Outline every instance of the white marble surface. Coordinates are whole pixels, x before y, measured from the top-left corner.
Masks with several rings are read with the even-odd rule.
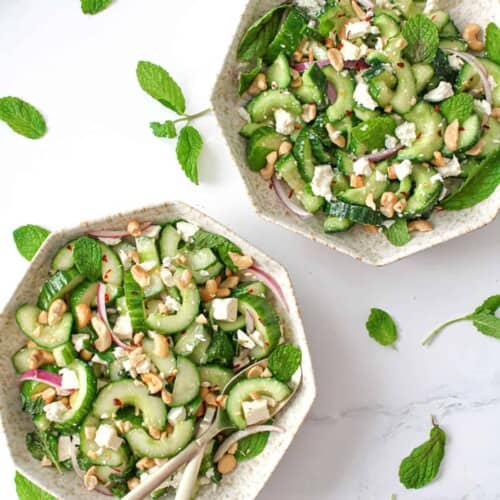
[[[116,211],[174,198],[183,199],[222,221],[287,266],[295,282],[316,369],[319,396],[302,430],[259,499],[389,500],[393,493],[406,500],[499,500],[500,342],[477,334],[470,325],[460,324],[447,331],[427,350],[418,343],[435,324],[472,310],[485,296],[499,292],[500,220],[484,229],[386,268],[371,268],[255,218],[212,118],[202,119],[198,125],[207,143],[201,158],[201,187],[193,187],[184,177],[176,163],[173,145],[152,136],[147,122],[166,119],[169,113],[139,89],[134,75],[137,59],[148,59],[166,66],[185,88],[191,112],[203,108],[209,100],[210,88],[245,0],[187,0],[175,3],[167,0],[118,0],[109,11],[92,18],[81,15],[77,1],[0,0],[0,95],[18,95],[37,105],[46,115],[50,132],[39,142],[18,137],[0,123],[1,163],[0,246],[2,250],[0,304],[6,301],[27,264],[17,255],[10,232],[23,223],[39,223],[52,229]],[[448,433],[447,453],[437,481],[419,492],[407,492],[398,482],[397,471],[401,458],[426,438],[433,413]],[[401,333],[397,351],[380,347],[367,336],[363,326],[371,306],[386,308],[397,318]],[[12,465],[5,453],[0,455],[2,498],[15,498]]]

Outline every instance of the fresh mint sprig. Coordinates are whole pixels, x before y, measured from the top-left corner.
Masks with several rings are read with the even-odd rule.
[[[435,24],[423,14],[419,14],[409,19],[403,26],[402,31],[403,36],[408,44],[404,50],[404,55],[409,59],[412,64],[419,63],[431,63],[436,55],[439,44],[439,32]]]
[[[18,496],[18,500],[56,500],[54,497],[40,488],[38,486],[16,471],[15,478],[16,491]]]
[[[198,161],[203,145],[203,140],[197,129],[190,125],[192,121],[205,115],[212,111],[210,107],[195,114],[186,114],[186,104],[184,95],[180,87],[166,70],[160,66],[147,61],[140,61],[137,66],[136,72],[139,84],[144,91],[163,105],[177,114],[179,118],[162,122],[151,122],[150,127],[156,137],[173,139],[178,136],[176,151],[177,158],[185,174],[197,186],[199,182],[198,169]],[[178,134],[177,130],[177,124],[185,124]]]
[[[20,254],[30,262],[38,250],[50,233],[47,229],[37,225],[28,224],[15,229],[13,233],[14,242]]]
[[[81,0],[81,9],[84,14],[97,14],[105,9],[111,4],[112,0]]]
[[[388,313],[381,309],[376,308],[372,308],[368,319],[366,323],[366,328],[371,338],[372,338],[380,344],[384,346],[393,346],[397,339],[397,328],[395,323],[391,316]]]
[[[495,315],[500,306],[500,295],[493,295],[487,299],[470,314],[447,321],[434,330],[423,340],[422,345],[429,345],[439,333],[452,324],[464,321],[471,321],[477,330],[482,334],[500,339],[500,318]]]
[[[15,97],[9,96],[0,98],[0,120],[4,121],[9,127],[17,133],[31,139],[39,139],[46,133],[46,123],[41,113],[33,106],[27,102]]]

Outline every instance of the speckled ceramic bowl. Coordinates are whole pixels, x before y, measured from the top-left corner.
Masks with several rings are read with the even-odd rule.
[[[283,226],[295,232],[367,263],[375,265],[385,265],[484,226],[494,219],[500,207],[500,188],[488,199],[470,209],[456,212],[441,212],[432,214],[431,221],[436,229],[429,233],[414,233],[410,243],[402,247],[392,246],[382,234],[368,234],[359,226],[348,232],[329,235],[322,231],[322,221],[317,216],[307,220],[301,219],[286,209],[259,174],[249,170],[246,164],[246,140],[237,134],[244,122],[238,112],[240,101],[238,94],[238,75],[236,53],[239,42],[246,29],[257,19],[272,7],[281,3],[283,0],[249,0],[243,13],[212,94],[213,107],[227,144],[244,181],[249,196],[258,214],[265,219]],[[441,2],[442,8],[450,12],[460,28],[472,20],[484,26],[491,20],[492,16],[500,17],[497,0],[450,0]]]
[[[172,202],[83,223],[76,227],[53,232],[38,252],[0,317],[0,414],[2,426],[7,438],[8,450],[17,468],[30,479],[57,497],[65,500],[86,498],[91,499],[104,498],[99,494],[85,491],[81,481],[70,471],[60,475],[52,468],[44,468],[28,454],[25,444],[25,433],[34,429],[29,417],[21,411],[17,375],[11,363],[11,356],[27,341],[15,324],[14,313],[19,306],[26,302],[35,303],[41,286],[47,275],[52,257],[64,243],[86,233],[89,229],[104,229],[123,228],[129,220],[162,222],[177,218],[185,218],[208,230],[225,236],[241,247],[244,253],[252,255],[259,267],[271,274],[281,286],[290,310],[286,315],[279,303],[275,305],[284,321],[284,330],[286,338],[298,346],[302,352],[303,381],[295,397],[277,418],[277,423],[287,431],[281,434],[273,433],[263,453],[254,459],[241,463],[233,474],[226,476],[215,492],[210,487],[203,489],[199,498],[208,498],[248,500],[256,497],[287,449],[312,405],[316,392],[311,361],[300,315],[288,273],[282,266],[223,226],[202,213],[182,203]]]

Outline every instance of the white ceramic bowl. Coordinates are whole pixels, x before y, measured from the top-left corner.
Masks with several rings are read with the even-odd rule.
[[[236,53],[239,42],[246,29],[257,19],[272,7],[281,4],[284,0],[249,0],[236,30],[212,94],[212,102],[218,122],[230,151],[243,179],[249,196],[258,214],[265,219],[283,226],[295,232],[367,263],[375,265],[385,265],[484,226],[494,219],[500,207],[500,188],[488,199],[472,208],[456,212],[436,212],[430,217],[435,229],[428,233],[413,233],[411,241],[403,247],[396,247],[390,244],[382,234],[367,234],[360,225],[348,232],[329,235],[323,232],[321,220],[317,217],[304,220],[287,210],[258,173],[250,171],[246,164],[246,140],[237,134],[244,122],[238,112],[240,101],[238,94],[238,73]],[[441,2],[443,8],[450,12],[460,28],[469,22],[475,22],[485,26],[493,16],[500,16],[497,0],[462,1],[453,0]]]
[[[54,232],[44,243],[30,265],[0,317],[0,416],[0,420],[7,439],[8,450],[17,468],[24,475],[57,497],[65,500],[86,498],[91,499],[104,498],[95,492],[87,492],[82,483],[72,471],[60,475],[52,468],[42,468],[39,462],[32,458],[25,446],[25,434],[34,429],[29,417],[21,411],[19,393],[18,376],[12,366],[11,357],[27,340],[17,327],[14,317],[15,310],[25,302],[35,303],[40,289],[47,276],[51,260],[57,250],[66,242],[84,234],[89,230],[123,228],[129,220],[164,222],[177,218],[185,218],[208,230],[225,236],[241,247],[244,253],[253,256],[258,266],[272,275],[280,285],[290,309],[289,313],[285,314],[280,304],[274,303],[284,321],[285,337],[299,347],[302,352],[303,381],[295,397],[277,418],[277,423],[287,430],[282,434],[272,433],[263,453],[254,459],[239,464],[235,472],[225,477],[215,493],[208,486],[198,498],[208,498],[249,500],[256,497],[287,449],[313,403],[316,393],[314,377],[308,348],[298,307],[288,273],[282,266],[214,220],[189,206],[178,202],[171,202],[80,224],[75,227]]]

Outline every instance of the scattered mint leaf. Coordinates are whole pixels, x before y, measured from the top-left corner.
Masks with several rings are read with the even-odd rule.
[[[177,136],[175,124],[172,120],[168,120],[163,123],[157,122],[151,122],[150,125],[154,135],[161,138],[167,137],[168,138],[173,138]]]
[[[255,457],[261,453],[265,448],[267,444],[270,433],[269,431],[249,435],[238,441],[238,447],[234,457],[239,461],[242,461],[250,459]]]
[[[486,26],[485,43],[485,48],[487,56],[495,63],[500,65],[500,29],[495,23],[491,22]]]
[[[181,165],[183,170],[188,178],[195,184],[198,185],[199,181],[198,176],[198,159],[203,145],[203,141],[198,131],[193,127],[187,124],[180,132],[176,150],[178,160]]]
[[[31,432],[26,435],[26,445],[28,450],[35,459],[40,461],[45,456],[50,459],[58,471],[61,472],[60,463],[58,459],[58,440],[56,436],[46,431],[37,431]]]
[[[224,366],[228,366],[232,364],[234,353],[233,345],[227,334],[223,330],[218,330],[213,332],[211,343],[207,351],[207,363],[219,363]]]
[[[160,66],[150,62],[144,61],[140,61],[137,66],[136,72],[139,83],[142,89],[152,97],[157,100],[165,106],[178,114],[183,114],[185,111],[185,98],[179,86],[165,69]]]
[[[449,124],[457,118],[461,124],[470,117],[474,109],[474,98],[469,94],[459,93],[442,102],[439,108],[440,112],[445,116]]]
[[[239,81],[239,95],[242,96],[252,84],[256,77],[262,70],[262,59],[258,57],[255,66],[247,71],[240,74]]]
[[[473,324],[479,332],[485,335],[490,336],[496,338],[500,338],[500,318],[493,313],[489,312],[480,312],[472,315],[470,319],[472,320]]]
[[[391,316],[386,312],[377,308],[372,308],[368,319],[365,325],[370,336],[379,343],[384,346],[392,345],[397,339],[397,328]]]
[[[434,58],[432,62],[433,67],[437,78],[436,81],[441,81],[443,80],[451,83],[455,83],[458,72],[452,68],[449,62],[448,57],[442,49],[438,49]]]
[[[383,226],[383,232],[391,244],[398,246],[403,246],[407,244],[410,240],[410,234],[409,234],[407,221],[404,219],[397,219],[394,223],[388,227]]]
[[[83,13],[88,14],[96,14],[107,8],[111,4],[112,0],[81,0],[81,8]]]
[[[385,136],[389,135],[393,136],[397,124],[395,120],[392,116],[384,116],[370,119],[360,123],[352,129],[351,138],[353,151],[357,155],[362,155],[369,151],[376,149],[381,149],[385,147]]]
[[[237,55],[238,59],[243,60],[251,60],[257,57],[262,57],[266,52],[269,45],[276,35],[279,29],[283,12],[289,5],[283,4],[269,11],[262,17],[256,21],[253,25],[249,27],[242,39],[238,48]]]
[[[74,263],[78,271],[92,281],[96,281],[101,277],[102,271],[102,250],[98,241],[88,237],[81,237],[74,243],[73,252]]]
[[[38,250],[50,233],[47,229],[37,225],[33,225],[29,224],[29,225],[22,226],[14,230],[13,235],[14,241],[18,251],[23,257],[29,261],[34,257]]]
[[[40,488],[38,486],[16,471],[15,478],[16,491],[18,496],[18,500],[56,500],[56,498],[51,495]]]
[[[437,424],[433,422],[433,426],[430,432],[429,440],[414,449],[408,457],[404,458],[400,465],[399,472],[399,477],[402,484],[408,489],[416,489],[424,487],[432,481],[438,473],[440,465],[444,457],[445,450],[446,436],[444,432]]]
[[[489,197],[496,189],[500,184],[500,149],[497,149],[484,159],[481,163],[479,168],[474,171],[475,175],[470,175],[464,183],[460,187],[441,202],[441,207],[447,210],[460,210],[474,206]]]
[[[488,312],[494,314],[500,307],[500,295],[494,295],[489,297],[479,306],[475,310],[473,314],[478,314],[482,312]]]
[[[424,15],[418,14],[407,21],[403,26],[402,33],[408,44],[404,51],[405,56],[409,59],[412,64],[419,63],[431,63],[436,54],[439,44],[439,33],[435,24]]]
[[[46,131],[46,124],[44,118],[38,110],[30,104],[16,97],[5,97],[0,99],[0,120],[4,121],[10,128],[19,134],[31,139],[37,139],[42,137]]]
[[[200,229],[194,234],[193,245],[195,249],[208,248],[215,250],[220,259],[224,264],[227,267],[236,272],[238,270],[228,255],[229,252],[241,253],[241,249],[236,245],[226,238],[217,234],[211,233]]]
[[[22,410],[32,416],[34,416],[42,414],[45,404],[44,400],[40,397],[33,399],[29,395],[22,391],[20,394],[22,406]]]
[[[275,377],[282,382],[288,382],[300,366],[302,358],[301,350],[291,344],[285,344],[278,345],[268,358],[268,367]]]

